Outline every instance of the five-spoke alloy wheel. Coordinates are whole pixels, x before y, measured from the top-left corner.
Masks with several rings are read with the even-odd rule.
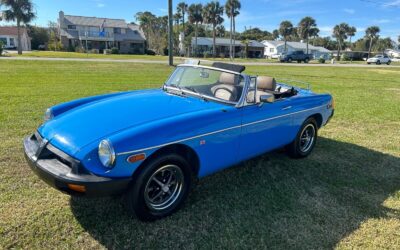
[[[311,117],[306,120],[301,127],[297,135],[295,140],[286,147],[287,150],[289,155],[294,158],[302,158],[308,156],[312,151],[315,145],[317,139],[317,135],[318,127],[315,119]]]
[[[144,221],[153,221],[167,216],[178,210],[183,204],[189,192],[192,181],[192,172],[189,164],[186,159],[176,154],[165,154],[155,157],[144,163],[137,176],[134,177],[132,184],[126,195],[127,206],[130,212],[134,214],[140,219]]]

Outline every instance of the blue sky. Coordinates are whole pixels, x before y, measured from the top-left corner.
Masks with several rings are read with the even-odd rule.
[[[320,0],[241,0],[242,6],[241,13],[237,19],[237,30],[242,31],[246,28],[257,27],[271,31],[276,28],[282,20],[290,20],[296,25],[302,17],[309,15],[315,18],[323,36],[331,35],[332,26],[341,22],[346,22],[358,29],[357,37],[362,37],[364,33],[365,28],[372,25],[378,25],[381,29],[381,36],[385,37],[389,36],[395,39],[400,35],[400,0],[338,0],[334,1]],[[63,10],[66,14],[103,17],[116,18],[122,18],[128,21],[134,21],[134,13],[147,10],[159,15],[167,15],[167,0],[78,0],[33,0],[36,8],[38,18],[33,23],[43,26],[50,20],[57,21],[58,11]],[[188,0],[187,3],[199,2],[204,3],[209,2],[202,0],[198,1]],[[182,0],[173,0],[175,5]],[[225,25],[228,30],[229,27],[228,21]],[[219,1],[224,4],[225,0]]]

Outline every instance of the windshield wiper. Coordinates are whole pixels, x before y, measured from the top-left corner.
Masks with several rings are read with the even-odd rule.
[[[204,95],[197,91],[194,87],[189,86],[185,86],[183,87],[182,88],[182,89],[186,89],[195,93],[203,99],[203,100],[208,101],[208,100]]]

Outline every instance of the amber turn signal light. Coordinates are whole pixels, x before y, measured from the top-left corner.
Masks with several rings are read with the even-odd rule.
[[[140,154],[132,155],[127,158],[127,160],[129,163],[133,163],[135,162],[144,160],[146,157],[147,156],[143,153]]]
[[[86,192],[86,187],[82,185],[71,184],[67,184],[68,188],[74,191],[83,193]]]

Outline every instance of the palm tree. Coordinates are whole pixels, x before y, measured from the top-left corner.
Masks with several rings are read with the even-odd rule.
[[[179,27],[180,21],[182,18],[182,16],[180,12],[178,12],[174,14],[174,19],[176,23],[176,24],[178,27],[178,33],[179,31]]]
[[[274,40],[277,40],[279,38],[280,34],[278,30],[276,28],[274,31],[273,29],[272,36]]]
[[[197,56],[197,43],[198,29],[198,25],[202,23],[203,22],[202,9],[202,4],[191,4],[188,9],[188,18],[190,23],[195,25],[195,56]]]
[[[226,15],[230,18],[230,58],[233,60],[235,56],[235,47],[233,44],[235,40],[235,20],[236,16],[240,14],[239,9],[240,11],[241,5],[241,4],[239,0],[227,0],[226,4],[225,5],[225,11]]]
[[[222,25],[218,25],[216,29],[216,33],[218,37],[222,37],[221,38],[225,36],[225,27]]]
[[[372,27],[368,27],[365,32],[366,33],[366,37],[369,38],[370,41],[368,53],[368,58],[370,58],[370,55],[373,43],[374,40],[379,37],[380,28],[377,26],[370,26]]]
[[[183,32],[185,32],[185,14],[187,13],[188,9],[188,5],[184,2],[180,2],[177,6],[177,12],[181,14],[182,18]]]
[[[213,56],[215,59],[216,55],[216,27],[221,24],[222,24],[224,20],[222,16],[224,11],[224,7],[220,5],[218,1],[212,1],[205,6],[203,10],[203,16],[204,22],[210,25],[212,25],[213,39]]]
[[[30,0],[0,0],[0,5],[4,5],[4,6],[9,8],[4,11],[3,12],[3,19],[6,21],[16,21],[17,25],[17,32],[18,38],[17,36],[18,44],[18,54],[22,55],[21,38],[21,23],[26,24],[30,23],[35,17],[36,19],[36,14],[34,13],[33,4]]]
[[[353,27],[349,27],[349,29],[347,33],[347,35],[349,38],[350,47],[351,45],[352,47],[351,43],[353,35],[354,37],[357,31],[356,27],[352,26]]]
[[[284,40],[285,44],[284,48],[284,52],[287,53],[287,41],[293,33],[293,24],[289,21],[282,21],[279,28],[279,33]]]
[[[307,44],[306,45],[306,53],[308,54],[309,37],[313,35],[314,30],[317,26],[315,19],[314,19],[311,17],[305,17],[299,22],[298,27],[298,34],[301,39],[305,39]]]
[[[333,30],[333,37],[335,37],[338,43],[338,47],[337,60],[341,59],[340,58],[340,52],[342,48],[342,44],[347,38],[347,34],[349,33],[350,27],[347,23],[342,23],[340,24],[335,26]]]

